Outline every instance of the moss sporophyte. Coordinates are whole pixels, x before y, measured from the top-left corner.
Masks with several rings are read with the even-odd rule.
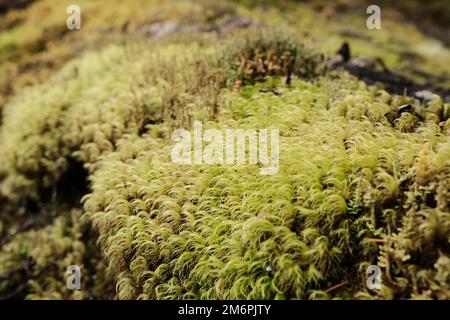
[[[187,130],[183,129],[176,129],[172,135],[172,140],[175,144],[172,149],[171,156],[172,163],[183,164],[211,164],[244,165],[247,163],[251,165],[255,165],[259,164],[261,167],[259,171],[261,175],[272,175],[277,173],[279,168],[279,129],[225,129],[225,140],[223,130],[212,128],[208,129],[203,132],[203,124],[199,121],[194,121],[193,130],[193,134]],[[269,139],[270,141],[270,151],[269,148]]]

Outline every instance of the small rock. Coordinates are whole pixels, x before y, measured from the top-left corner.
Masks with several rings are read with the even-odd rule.
[[[405,104],[407,105],[403,105],[399,107],[398,106],[397,112],[400,116],[400,114],[405,112],[412,113],[413,111],[413,109],[411,105],[409,104]]]
[[[282,91],[281,90],[277,88],[273,88],[272,91],[273,94],[278,95],[282,95]]]
[[[406,112],[411,113],[413,112],[413,109],[411,105],[407,104],[401,106],[396,109],[390,111],[384,114],[384,115],[391,124],[395,123],[394,122],[401,114]]]
[[[423,102],[427,102],[433,99],[433,98],[437,96],[432,92],[428,90],[423,90],[419,91],[416,91],[413,95]]]
[[[138,32],[146,36],[152,37],[155,38],[160,38],[171,33],[172,33],[176,32],[179,28],[180,26],[178,22],[172,21],[165,21],[163,22],[158,22],[152,23],[143,27],[138,30]]]
[[[249,28],[247,27],[258,25],[258,23],[251,19],[245,18],[238,18],[234,17],[225,22],[225,23],[220,29],[220,33],[226,33],[231,31],[232,30],[236,29]]]

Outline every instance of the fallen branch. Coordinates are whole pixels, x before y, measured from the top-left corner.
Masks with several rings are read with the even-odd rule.
[[[367,237],[363,239],[368,242],[381,243],[385,243],[386,241],[387,240],[376,238],[370,238]]]
[[[345,280],[344,278],[344,280],[337,284],[325,290],[323,290],[327,293],[331,292],[332,291],[348,284],[349,284],[348,280]]]

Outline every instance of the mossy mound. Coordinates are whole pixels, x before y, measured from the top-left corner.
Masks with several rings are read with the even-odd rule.
[[[211,166],[182,166],[170,163],[170,147],[154,135],[150,134],[128,141],[104,161],[101,169],[93,175],[92,194],[84,199],[87,215],[99,233],[112,272],[118,275],[118,294],[120,298],[207,298],[240,299],[307,298],[328,297],[326,289],[346,279],[350,282],[348,286],[329,295],[335,297],[369,296],[376,293],[365,291],[365,267],[377,263],[387,272],[381,297],[420,297],[447,298],[449,293],[447,283],[449,222],[448,207],[450,146],[446,135],[432,122],[422,123],[413,133],[403,133],[389,124],[383,113],[391,108],[392,97],[380,90],[366,87],[354,79],[345,77],[338,80],[322,79],[313,84],[297,80],[279,96],[259,92],[259,88],[267,83],[225,94],[225,103],[218,120],[208,125],[221,128],[280,128],[280,172],[275,176],[261,177],[257,166],[235,167]]]
[[[76,209],[71,212],[58,215],[52,224],[42,228],[17,234],[9,243],[3,246],[0,255],[0,271],[1,277],[0,299],[8,299],[22,297],[28,299],[89,299],[114,297],[112,278],[108,278],[105,272],[106,266],[95,243],[95,237],[90,230],[80,221],[81,211]],[[66,284],[67,274],[67,268],[72,265],[77,265],[83,268],[82,280],[83,284],[82,290],[69,290]]]
[[[166,20],[185,18],[174,33],[151,41],[127,34],[140,28],[157,10],[138,16],[136,27],[126,27],[122,39],[95,52],[90,51],[70,61],[47,80],[7,97],[0,134],[0,237],[0,297],[84,299],[99,298],[140,299],[226,299],[415,298],[450,299],[450,261],[450,104],[436,94],[423,101],[387,92],[382,85],[369,86],[343,70],[329,70],[329,49],[338,37],[335,32],[320,49],[310,43],[312,39],[294,33],[294,13],[300,9],[290,2],[266,10],[269,25],[281,23],[278,31],[260,26],[251,31],[223,32],[228,17],[245,16],[260,22],[261,12],[236,5],[208,6],[202,2],[193,10],[188,2],[180,2],[178,10]],[[182,165],[171,162],[172,134],[176,128],[191,129],[194,121],[202,121],[204,129],[278,129],[280,134],[280,166],[277,175],[261,176],[260,165]],[[66,288],[65,271],[73,263],[83,267],[83,290],[73,292]],[[370,290],[366,288],[367,266],[378,265],[382,271],[382,290]],[[399,52],[412,44],[406,41],[391,52],[381,52],[389,64],[398,66]],[[193,11],[205,18],[191,35],[181,31],[193,25],[184,13]],[[434,62],[425,56],[423,64],[433,70],[449,53],[443,48]],[[308,27],[316,16],[310,7],[301,5],[312,15],[301,24]],[[39,223],[26,229],[20,224],[40,217]],[[371,43],[366,50],[370,53],[377,45]],[[204,30],[214,26],[216,34]],[[116,21],[125,22],[126,13]],[[322,16],[316,24],[325,24]]]
[[[294,75],[312,77],[321,63],[321,57],[315,58],[301,45],[294,45],[290,39],[279,40],[268,33],[263,35],[253,35],[237,41],[228,40],[231,44],[221,45],[222,49],[211,47],[212,39],[202,44],[178,44],[151,46],[141,42],[107,48],[99,54],[88,54],[77,61],[67,64],[61,71],[45,84],[29,88],[13,99],[4,111],[5,123],[2,127],[0,152],[3,162],[0,174],[6,177],[1,186],[1,192],[11,200],[28,197],[39,201],[39,190],[50,188],[67,168],[70,158],[82,163],[92,171],[98,160],[115,149],[117,144],[124,136],[142,134],[147,124],[166,122],[169,127],[188,125],[193,119],[212,119],[218,111],[220,89],[237,81],[254,81],[258,78],[290,72]],[[260,71],[255,71],[258,63],[262,65]]]

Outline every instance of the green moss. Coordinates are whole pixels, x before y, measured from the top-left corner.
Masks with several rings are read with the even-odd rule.
[[[118,2],[119,12],[101,11],[97,3],[83,2],[88,13],[99,12],[99,20],[87,20],[86,30],[93,30],[110,21],[117,32],[135,12],[137,19],[100,51],[91,50],[70,61],[47,80],[10,95],[3,111],[3,123],[0,129],[0,196],[6,201],[1,205],[0,236],[9,238],[0,250],[0,294],[6,296],[25,283],[18,296],[29,298],[99,298],[144,299],[216,298],[225,299],[418,298],[448,299],[450,239],[449,198],[450,178],[449,105],[437,96],[424,105],[407,96],[392,96],[380,86],[369,86],[342,71],[325,72],[326,55],[336,49],[345,37],[339,33],[360,30],[353,14],[347,13],[348,23],[324,17],[308,4],[267,5],[262,13],[240,5],[179,2],[174,11],[164,1],[161,11],[149,3],[150,11]],[[280,171],[274,176],[261,176],[257,165],[234,166],[180,165],[170,162],[171,134],[176,128],[191,128],[193,121],[202,121],[205,128],[280,129]],[[382,56],[389,66],[402,68],[401,50],[417,51],[430,40],[409,26],[387,19],[385,32],[358,31],[364,36],[351,42],[356,53]],[[8,61],[0,66],[12,72],[5,79],[19,81],[15,74],[19,59],[37,56],[25,45],[40,43],[43,29],[58,31],[57,14],[31,33],[26,32],[37,13],[53,2],[43,0],[23,11],[34,17],[1,33],[3,48]],[[268,24],[252,31],[217,35],[200,30],[190,35],[176,33],[150,42],[134,34],[149,22],[173,21],[192,26],[192,20],[216,30],[230,17],[245,16]],[[87,171],[90,192],[83,198],[83,211],[65,198],[42,196],[56,193],[74,163],[81,163]],[[87,269],[85,289],[73,295],[65,286],[64,272],[69,264],[79,264]],[[32,210],[29,205],[35,203],[34,214],[47,218],[48,226],[11,234]],[[382,291],[370,291],[365,287],[366,267],[376,263],[383,271]],[[448,50],[437,46],[433,56],[421,56],[425,69],[447,68]],[[66,43],[51,36],[44,43],[51,56]],[[412,111],[399,114],[398,108],[410,102]],[[54,217],[45,212],[50,204],[59,209]],[[309,43],[320,39],[320,51]],[[84,45],[94,40],[81,35]],[[62,63],[68,57],[61,52]]]
[[[18,234],[12,241],[4,246],[0,253],[0,275],[8,274],[8,278],[0,278],[0,298],[5,299],[15,299],[19,298],[34,299],[95,299],[108,297],[112,298],[114,293],[111,281],[105,273],[105,264],[95,243],[95,238],[87,238],[92,235],[86,225],[80,222],[81,210],[74,210],[56,218],[51,224],[46,227]],[[78,265],[81,271],[82,281],[80,290],[70,291],[66,285],[66,279],[69,274],[66,271],[69,265]]]
[[[99,54],[89,54],[76,61],[67,64],[62,71],[45,84],[25,90],[7,105],[4,111],[5,122],[0,131],[1,140],[0,153],[4,162],[0,172],[7,177],[0,187],[2,194],[12,200],[25,196],[38,200],[38,190],[52,186],[66,169],[69,158],[74,158],[92,170],[100,157],[114,150],[118,142],[123,136],[143,133],[146,124],[166,121],[169,126],[187,126],[193,120],[212,120],[218,112],[220,90],[238,80],[264,79],[268,75],[284,74],[289,67],[294,75],[311,77],[316,71],[320,59],[314,59],[307,49],[293,44],[290,40],[279,37],[265,38],[251,33],[243,40],[228,40],[226,45],[216,49],[196,44],[176,44],[156,47],[140,42],[110,47]],[[253,70],[255,65],[254,51],[269,60],[262,62],[268,67],[257,74]],[[288,54],[292,60],[288,66],[282,54]]]
[[[448,140],[433,123],[424,123],[414,133],[402,133],[389,124],[382,114],[390,108],[373,88],[367,88],[351,78],[343,77],[341,86],[325,78],[316,84],[296,81],[291,88],[283,88],[283,95],[278,96],[254,90],[250,96],[245,87],[241,89],[245,94],[229,92],[215,127],[263,128],[272,127],[280,128],[281,139],[280,172],[273,177],[260,177],[257,166],[234,167],[182,166],[170,163],[170,148],[150,134],[127,142],[103,162],[102,169],[93,175],[93,193],[84,199],[87,215],[99,233],[112,272],[118,275],[118,294],[120,298],[178,299],[183,298],[255,299],[324,297],[322,291],[343,279],[351,281],[349,287],[333,292],[333,297],[369,294],[364,288],[365,266],[377,263],[384,269],[386,282],[381,296],[411,297],[415,296],[448,297],[448,288],[442,281],[442,264],[447,263],[449,229],[446,193],[448,189],[448,160],[444,160],[449,149]],[[423,246],[429,246],[430,258],[423,262],[415,261],[414,272],[400,254],[416,254]],[[392,244],[415,243],[418,247],[382,247],[370,242],[370,238],[379,238]],[[412,285],[419,274],[427,274],[420,284],[407,292],[398,291],[397,282]],[[423,196],[423,188],[441,202],[437,205],[424,201],[414,202],[415,197]],[[428,229],[428,237],[411,234],[405,228]],[[434,220],[418,222],[424,211],[436,212]],[[131,158],[123,157],[136,144],[136,152]],[[424,175],[428,177],[427,182],[421,180]]]

